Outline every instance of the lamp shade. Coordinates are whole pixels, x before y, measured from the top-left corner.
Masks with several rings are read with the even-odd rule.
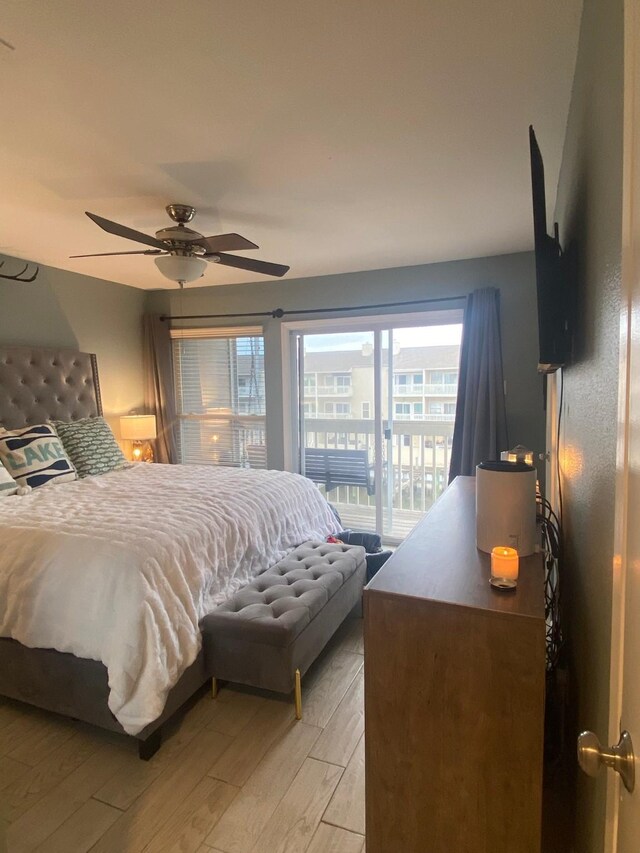
[[[159,271],[167,278],[173,281],[180,282],[189,282],[194,281],[202,276],[207,266],[207,262],[201,258],[190,255],[167,255],[158,257],[154,259]]]
[[[156,425],[156,419],[155,415],[129,415],[120,418],[120,426],[121,438],[126,440],[143,441],[156,438],[157,434]]]

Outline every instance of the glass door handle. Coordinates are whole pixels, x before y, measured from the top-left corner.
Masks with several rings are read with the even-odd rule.
[[[620,775],[625,787],[630,793],[634,791],[635,779],[635,760],[631,736],[627,730],[622,732],[618,744],[608,749],[603,748],[597,736],[592,731],[586,731],[579,734],[577,746],[578,761],[582,770],[589,776],[596,776],[603,765],[611,768]]]

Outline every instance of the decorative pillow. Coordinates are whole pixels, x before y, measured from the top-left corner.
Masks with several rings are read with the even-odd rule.
[[[11,431],[0,430],[0,460],[9,473],[19,486],[39,487],[54,480],[59,481],[76,480],[76,472],[62,444],[53,427],[49,424],[42,424]]]
[[[16,482],[11,476],[1,462],[0,465],[0,498],[17,493],[18,485]]]
[[[70,422],[55,421],[54,425],[66,451],[81,478],[91,475],[98,475],[130,466],[118,445],[111,429],[103,417],[97,416]]]

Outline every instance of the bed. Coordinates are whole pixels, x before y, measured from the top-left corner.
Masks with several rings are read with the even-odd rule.
[[[198,629],[200,618],[301,542],[325,537],[336,528],[331,511],[309,480],[282,472],[139,464],[124,470],[72,482],[46,485],[23,497],[2,498],[0,506],[0,694],[137,738],[142,758],[157,748],[159,727],[208,679]],[[96,356],[73,351],[0,346],[0,424],[9,430],[50,420],[75,420],[102,414]]]

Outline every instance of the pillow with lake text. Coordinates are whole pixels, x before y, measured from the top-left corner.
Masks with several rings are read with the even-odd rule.
[[[99,475],[130,466],[119,446],[108,423],[100,415],[71,422],[54,421],[55,428],[80,478],[92,475]]]
[[[53,481],[62,481],[75,480],[77,476],[75,469],[65,451],[62,443],[51,424],[39,424],[11,431],[0,429],[0,460],[6,469],[19,486],[39,487]]]

